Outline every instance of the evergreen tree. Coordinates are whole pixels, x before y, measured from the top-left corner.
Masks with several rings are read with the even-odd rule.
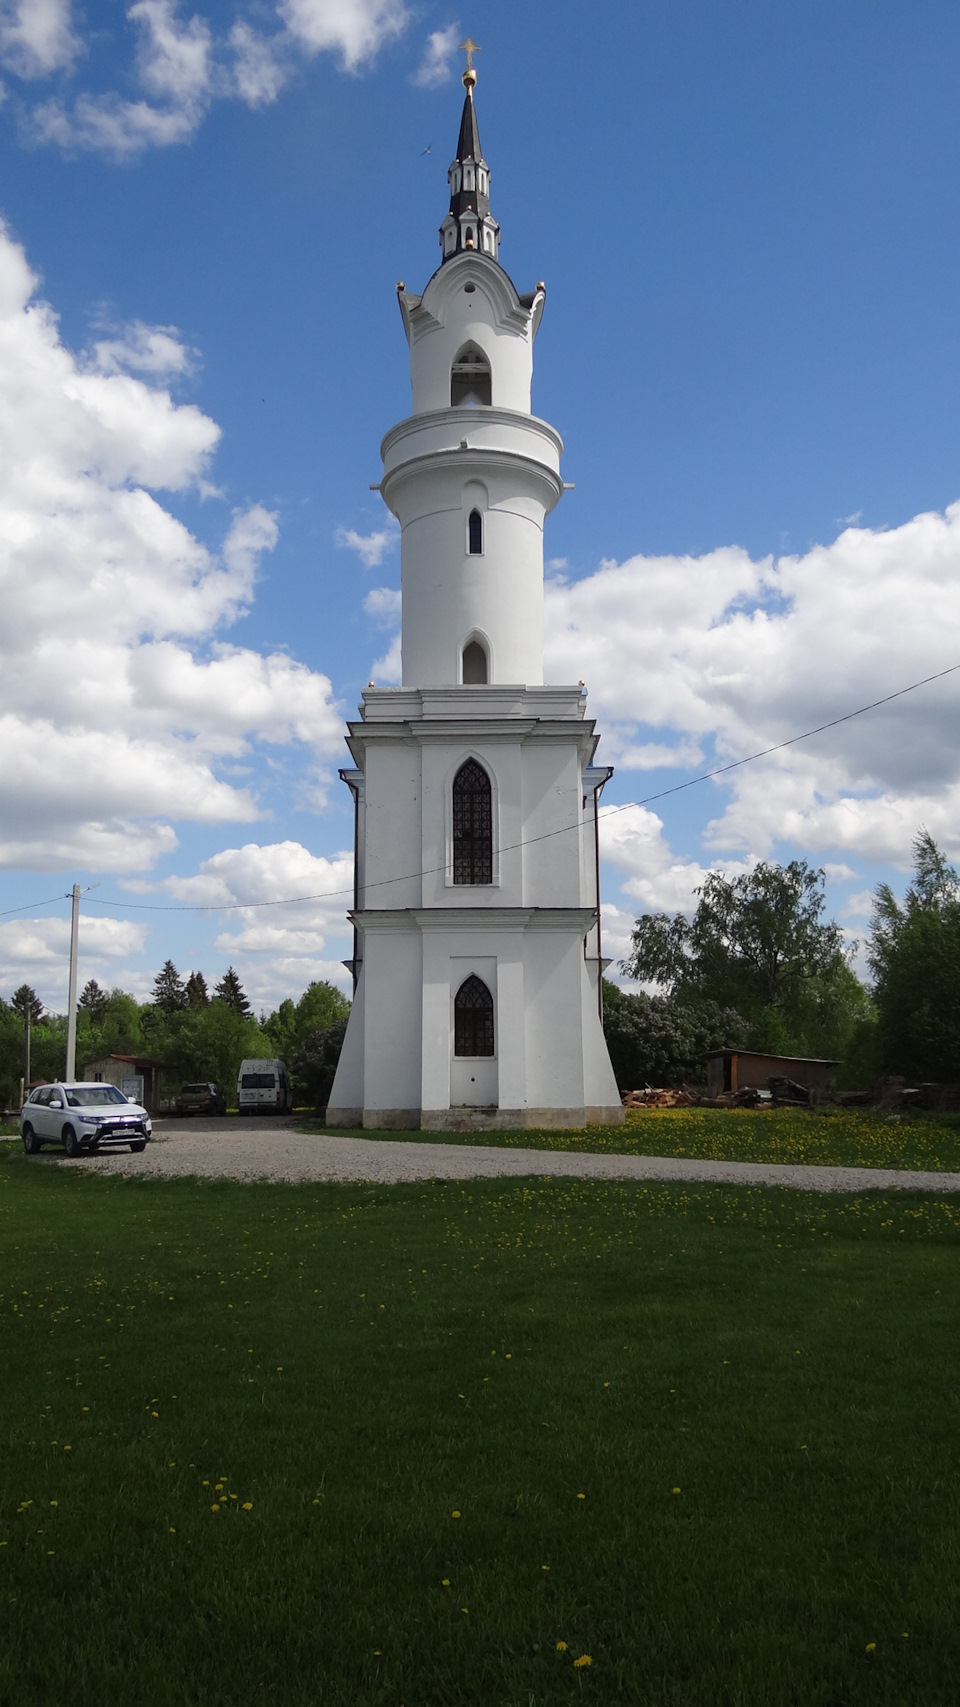
[[[25,982],[14,993],[11,999],[11,1007],[25,1021],[29,1012],[31,1023],[35,1025],[41,1021],[44,1011],[42,1003],[34,990]]]
[[[109,1000],[107,992],[100,986],[96,979],[90,978],[79,998],[78,1007],[85,1011],[91,1023],[97,1026],[101,1026],[107,1011]]]
[[[187,1000],[186,1005],[191,1009],[195,1010],[202,1009],[208,1006],[210,999],[206,981],[202,973],[197,971],[191,971],[186,982],[185,990]]]
[[[187,995],[181,978],[172,960],[168,959],[154,980],[153,1004],[156,1008],[168,1014],[181,1010],[187,1005]]]
[[[245,1018],[251,1015],[251,1005],[243,989],[238,975],[233,967],[229,966],[225,974],[215,987],[215,997],[238,1015]]]

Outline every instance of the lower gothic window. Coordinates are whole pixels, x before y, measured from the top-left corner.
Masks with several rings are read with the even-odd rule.
[[[492,883],[492,794],[490,780],[482,766],[474,759],[468,759],[454,778],[452,795],[453,843],[453,884],[475,885]]]
[[[493,998],[488,988],[478,976],[472,975],[464,981],[456,995],[454,1004],[455,1022],[454,1054],[459,1057],[490,1057],[494,1055],[494,1031]]]

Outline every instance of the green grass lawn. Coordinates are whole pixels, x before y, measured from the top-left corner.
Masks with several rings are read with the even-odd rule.
[[[361,1707],[536,1707],[588,1700],[651,1707],[845,1707],[955,1704],[960,1663],[956,1584],[960,1560],[960,1198],[900,1193],[845,1199],[747,1188],[538,1180],[378,1188],[133,1180],[29,1163],[9,1145],[0,1161],[0,1702],[227,1707],[246,1702]]]
[[[901,1117],[856,1110],[722,1110],[718,1109],[628,1110],[624,1127],[593,1126],[574,1131],[527,1131],[472,1133],[357,1131],[356,1136],[387,1140],[491,1145],[500,1147],[764,1162],[854,1166],[960,1172],[960,1115],[912,1113]],[[309,1116],[299,1123],[303,1131],[320,1132],[327,1129]]]

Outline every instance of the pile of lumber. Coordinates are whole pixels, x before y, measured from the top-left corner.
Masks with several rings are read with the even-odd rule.
[[[686,1088],[680,1089],[646,1087],[641,1090],[626,1091],[622,1095],[623,1108],[670,1108],[695,1106],[698,1100],[697,1093]]]

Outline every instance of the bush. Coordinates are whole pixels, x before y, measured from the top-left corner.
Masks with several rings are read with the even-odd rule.
[[[734,1009],[708,1000],[684,1002],[673,996],[651,996],[644,993],[627,993],[604,981],[604,1031],[618,1087],[623,1091],[650,1085],[675,1088],[685,1082],[706,1082],[705,1056],[714,1049],[743,1045],[748,1035],[748,1022]]]

